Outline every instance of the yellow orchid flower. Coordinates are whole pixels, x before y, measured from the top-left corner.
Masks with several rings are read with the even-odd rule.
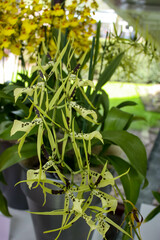
[[[16,55],[20,55],[21,51],[21,44],[19,43],[13,43],[15,44],[11,44],[10,47],[11,52]]]
[[[7,22],[8,21],[10,25],[15,25],[18,20],[17,16],[13,15],[14,16],[10,16],[7,18]]]
[[[10,44],[10,40],[9,42],[8,38],[3,38],[1,45],[1,48],[8,48]]]
[[[37,24],[34,23],[34,21],[26,20],[24,20],[22,24],[22,29],[23,29],[27,32],[25,33],[30,33],[31,31],[36,29],[37,28]]]
[[[63,9],[61,9],[61,5],[58,3],[54,5],[54,9],[51,13],[52,15],[57,16],[59,17],[64,15],[65,13]]]
[[[15,31],[13,27],[12,26],[9,26],[5,27],[2,31],[2,33],[6,36],[11,36],[14,32],[15,34]]]

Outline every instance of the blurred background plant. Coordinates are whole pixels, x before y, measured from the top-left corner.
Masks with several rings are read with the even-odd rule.
[[[111,81],[125,82],[142,83],[157,83],[160,81],[159,76],[159,63],[160,55],[153,43],[143,38],[140,34],[135,31],[133,31],[129,34],[126,37],[124,33],[116,24],[113,24],[114,28],[113,32],[106,32],[106,38],[101,38],[100,42],[101,46],[101,49],[99,57],[102,58],[98,66],[97,64],[97,73],[99,74],[105,67],[108,64],[112,61],[112,59],[118,55],[122,52],[126,52],[120,64],[115,73],[111,79]]]

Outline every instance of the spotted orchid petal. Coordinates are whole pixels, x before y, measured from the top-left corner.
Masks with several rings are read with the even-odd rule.
[[[97,189],[94,189],[93,192],[94,195],[101,199],[103,209],[104,208],[109,208],[109,210],[115,212],[115,211],[117,207],[117,199],[110,195]]]
[[[73,203],[73,208],[72,209],[77,212],[80,213],[82,213],[82,206],[81,208],[82,203],[86,200],[85,199],[81,199],[77,198],[70,192],[69,191],[68,195],[71,199]]]
[[[37,118],[32,121],[30,122],[23,122],[18,120],[14,120],[14,121],[11,131],[11,136],[15,134],[17,131],[21,131],[29,133],[33,127],[40,124],[41,122],[42,124],[42,120],[41,118]]]
[[[22,93],[26,93],[27,95],[32,96],[34,91],[34,89],[29,87],[27,88],[16,88],[14,91],[15,103],[19,97]]]
[[[42,179],[43,181],[46,180],[46,176],[44,170],[43,172],[42,170],[40,175],[39,169],[34,170],[32,169],[31,169],[27,171],[27,182],[29,189],[31,189],[33,184],[33,183],[36,181],[34,180],[39,181],[39,177],[41,181]]]
[[[90,110],[86,109],[79,105],[75,102],[71,101],[69,105],[77,111],[82,117],[91,122],[96,123],[97,123],[97,115],[95,111],[94,110]],[[87,116],[89,115],[92,117]]]
[[[94,139],[92,138],[96,138],[99,139],[103,144],[103,139],[101,133],[98,131],[94,131],[90,133],[81,134],[83,133],[76,133],[75,131],[74,136],[76,139],[82,139],[89,140],[87,141]],[[70,134],[72,138],[73,134],[73,133]]]

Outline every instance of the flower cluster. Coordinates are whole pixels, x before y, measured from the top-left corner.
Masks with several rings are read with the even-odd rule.
[[[30,59],[34,59],[34,53],[38,51],[43,40],[48,47],[49,47],[50,55],[54,56],[56,49],[56,43],[53,34],[52,30],[55,28],[61,29],[62,31],[66,32],[66,28],[68,33],[68,38],[74,38],[74,47],[77,52],[82,51],[88,49],[89,43],[89,37],[94,34],[93,25],[95,21],[92,17],[93,12],[98,6],[95,0],[92,0],[89,6],[86,0],[73,0],[71,4],[67,4],[67,0],[63,6],[59,2],[51,7],[51,2],[46,0],[22,0],[18,1],[14,0],[2,0],[0,3],[0,59],[7,54],[9,49],[14,55],[20,55],[22,51],[26,51],[29,55]]]

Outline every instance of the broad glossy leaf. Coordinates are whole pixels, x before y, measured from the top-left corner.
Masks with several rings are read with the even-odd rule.
[[[105,130],[124,130],[128,128],[133,118],[133,115],[129,113],[123,111],[117,108],[113,107],[108,113],[105,123]]]
[[[144,178],[146,177],[147,165],[147,157],[145,148],[143,144],[140,139],[136,136],[132,134],[122,130],[123,131],[118,131],[114,130],[116,131],[106,131],[102,133],[102,136],[105,142],[106,141],[112,142],[115,144],[121,147],[123,151],[124,151],[128,158],[128,160],[132,167],[134,167],[136,171],[138,171]]]
[[[36,143],[25,143],[21,151],[21,155],[22,157],[20,159],[18,152],[18,145],[14,145],[11,147],[5,150],[0,156],[0,171],[2,171],[7,168],[25,159],[27,159],[37,155],[37,151],[36,147],[37,147]]]
[[[0,172],[0,182],[4,183],[2,184],[7,184],[4,177],[2,172]]]
[[[113,166],[118,174],[119,175],[123,174],[125,172],[129,169],[129,172],[120,178],[122,184],[125,192],[126,198],[127,199],[131,201],[131,202],[135,204],[138,198],[139,194],[139,193],[143,179],[141,175],[128,163],[122,159],[118,157],[114,156],[109,156],[109,158],[107,158]]]
[[[0,98],[4,98],[5,100],[9,100],[10,101],[21,109],[26,113],[24,114],[28,114],[28,112],[29,108],[19,100],[18,99],[15,104],[15,100],[14,97],[10,96],[11,95],[5,94],[1,89],[0,91]]]

